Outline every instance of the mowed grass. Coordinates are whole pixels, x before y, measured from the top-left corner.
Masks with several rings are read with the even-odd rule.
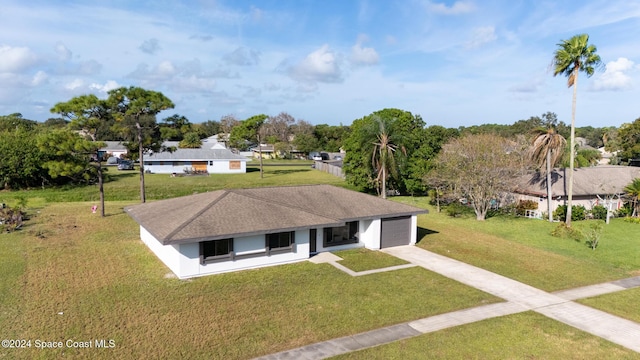
[[[244,359],[459,309],[500,301],[496,298],[420,268],[412,268],[353,278],[327,264],[300,263],[205,277],[185,281],[164,277],[170,271],[140,242],[138,225],[121,211],[129,202],[109,202],[106,219],[91,213],[89,202],[51,204],[44,207],[23,230],[9,236],[0,236],[0,264],[9,270],[0,280],[2,290],[0,328],[6,337],[50,341],[113,339],[116,345],[114,349],[0,349],[0,358],[114,358],[127,359],[150,358],[189,358]]]
[[[398,258],[382,252],[369,250],[365,248],[360,248],[356,249],[351,249],[334,252],[335,255],[343,258],[338,262],[342,265],[356,272],[378,269],[400,265],[408,264],[407,262]]]
[[[427,208],[431,211],[428,215],[419,217],[419,236],[422,240],[417,245],[423,248],[483,268],[547,291],[554,291],[588,285],[640,275],[640,226],[626,222],[621,219],[613,219],[609,225],[604,225],[601,238],[597,250],[591,250],[582,242],[577,242],[571,239],[553,237],[551,233],[557,224],[534,219],[497,217],[481,221],[470,218],[453,218],[437,212],[428,202],[427,198],[412,198],[404,197],[396,200],[406,203]],[[576,229],[587,229],[590,221],[573,222]]]
[[[246,174],[211,174],[207,176],[186,176],[172,177],[168,174],[145,174],[145,186],[147,200],[155,200],[187,195],[221,189],[272,186],[280,186],[310,184],[330,184],[340,186],[347,186],[344,180],[329,174],[313,169],[309,166],[264,166],[264,177],[260,178],[259,167],[249,166]],[[24,196],[33,201],[43,201],[48,203],[86,201],[99,201],[99,194],[97,184],[86,186],[70,186],[58,188],[33,189],[26,191],[0,191],[0,200],[9,203],[15,202],[16,197]],[[139,171],[119,171],[110,167],[107,172],[107,179],[104,185],[105,201],[134,201],[140,198]]]
[[[640,359],[640,354],[533,312],[526,312],[518,314],[490,319],[479,322],[447,329],[392,343],[331,358],[334,359],[384,359],[388,360],[435,359],[574,359]]]

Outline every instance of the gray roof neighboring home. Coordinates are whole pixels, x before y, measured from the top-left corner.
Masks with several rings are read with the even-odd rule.
[[[628,185],[636,178],[640,178],[640,168],[636,167],[624,166],[603,165],[601,166],[578,168],[574,169],[574,175],[573,196],[588,196],[618,194],[624,193],[624,188]],[[530,195],[546,197],[546,176],[535,173],[536,174],[524,176],[518,179],[517,186],[515,192]],[[554,169],[552,172],[552,197],[560,196],[566,197],[568,189],[568,175],[569,169]]]
[[[246,157],[232,153],[229,149],[205,149],[201,148],[193,149],[179,148],[172,152],[165,151],[163,152],[155,152],[151,154],[147,154],[144,161],[163,160],[181,161],[190,160],[234,160],[249,161]]]
[[[427,213],[427,210],[383,199],[373,196],[329,185],[302,185],[303,186],[268,187],[249,189],[232,189],[222,190],[136,205],[125,208],[126,212],[163,244],[177,244],[278,232],[291,231],[302,229],[344,225],[348,221],[412,215]]]

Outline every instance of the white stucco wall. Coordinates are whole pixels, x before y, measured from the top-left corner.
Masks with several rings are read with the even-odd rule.
[[[380,243],[381,219],[375,219],[373,220],[361,220],[359,226],[359,237],[360,241],[365,247],[369,249],[376,250],[380,249]]]
[[[417,241],[417,215],[412,215],[411,218],[411,232],[410,245],[415,245]]]
[[[175,245],[162,245],[157,239],[141,226],[140,229],[140,235],[141,239],[154,254],[173,272],[177,275],[180,273],[180,253],[178,247]]]
[[[200,263],[199,252],[199,244],[195,243],[175,245],[179,247],[179,253],[172,253],[174,259],[169,261],[180,264],[174,272],[181,279],[213,274],[228,272],[296,262],[305,260],[309,258],[309,230],[302,230],[295,233],[295,247],[293,252],[282,253],[269,256],[261,256],[222,262],[210,263],[203,265]],[[255,236],[234,238],[234,249],[236,256],[264,252],[265,248],[265,239],[264,235],[259,235]]]

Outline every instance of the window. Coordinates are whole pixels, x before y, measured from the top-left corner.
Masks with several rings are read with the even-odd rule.
[[[295,231],[285,232],[269,234],[266,235],[266,246],[268,254],[273,253],[275,249],[277,252],[287,252],[292,251],[295,243]]]
[[[201,242],[200,245],[200,255],[201,263],[203,264],[211,262],[221,261],[232,260],[234,256],[233,247],[233,239],[227,239],[216,240]]]
[[[241,161],[229,161],[229,169],[241,169]]]
[[[324,228],[324,240],[323,242],[325,247],[341,245],[348,244],[358,243],[359,239],[358,240],[359,221],[354,221],[352,222],[347,222],[344,226],[329,228]]]

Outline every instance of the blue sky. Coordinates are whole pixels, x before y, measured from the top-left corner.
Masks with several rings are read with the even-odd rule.
[[[43,121],[56,116],[48,111],[54,104],[89,92],[105,98],[107,90],[121,86],[138,86],[162,92],[176,104],[175,109],[159,114],[160,119],[177,113],[196,123],[232,114],[241,120],[260,113],[275,115],[283,111],[314,124],[346,124],[382,108],[400,108],[422,116],[428,125],[455,127],[489,123],[507,124],[549,111],[557,113],[560,120],[570,123],[572,90],[566,87],[566,78],[553,77],[550,64],[559,40],[587,32],[606,66],[591,78],[580,75],[578,85],[577,126],[619,126],[640,117],[639,97],[640,63],[640,2],[627,0],[557,1],[478,0],[460,1],[392,0],[274,0],[126,1],[122,0],[84,1],[4,0],[0,12],[0,114],[22,113],[25,118]]]

